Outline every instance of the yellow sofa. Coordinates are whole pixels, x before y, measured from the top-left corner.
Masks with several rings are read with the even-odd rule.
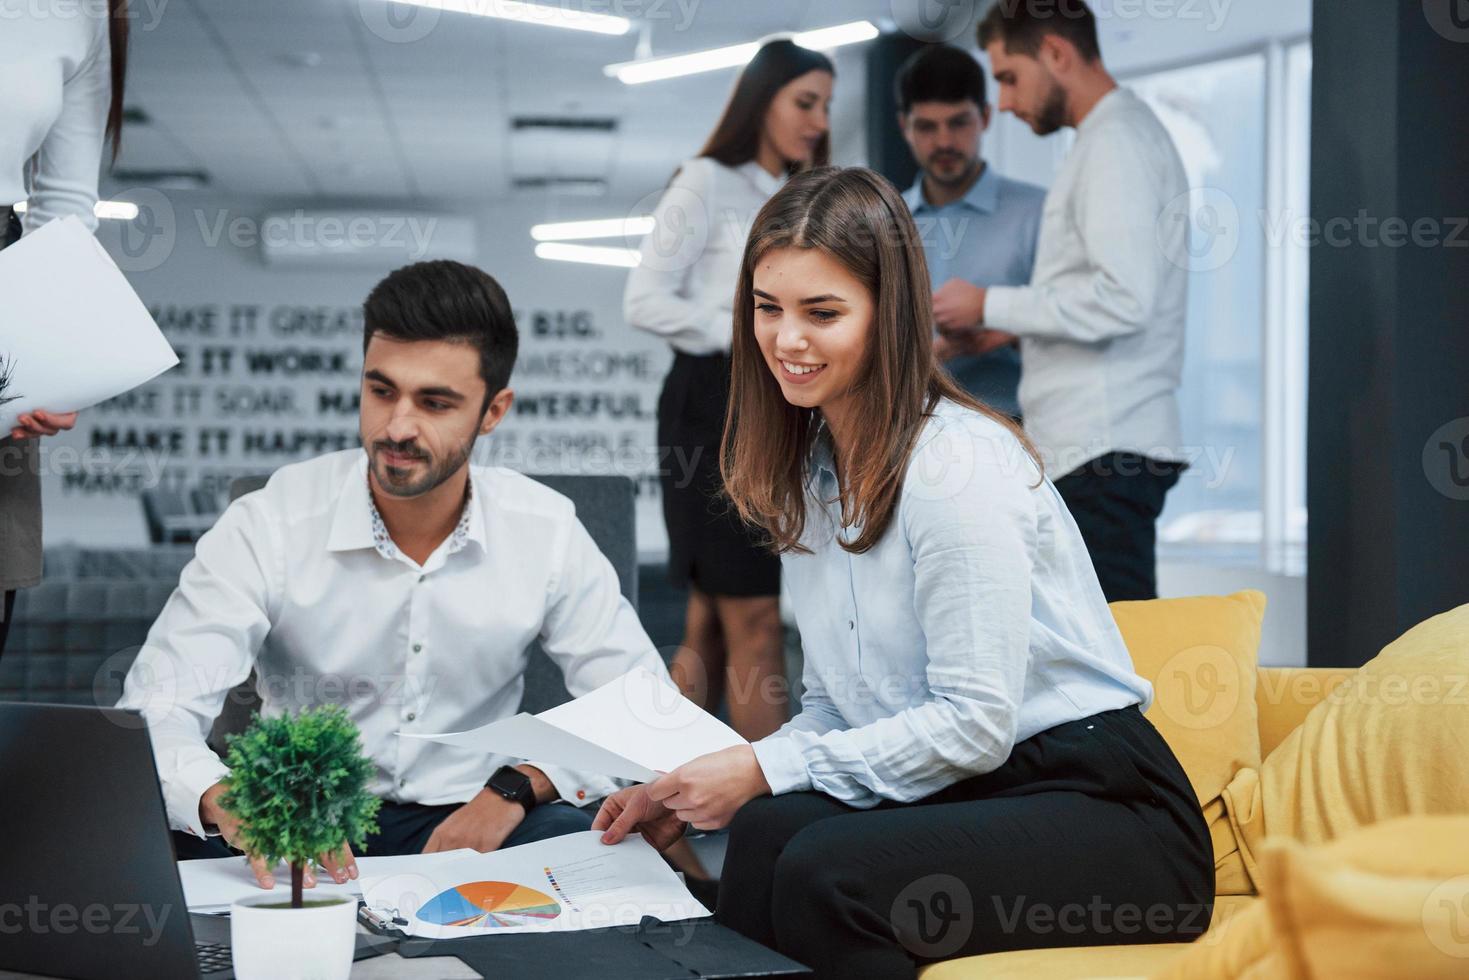
[[[1190,944],[1176,943],[1013,951],[960,958],[929,966],[921,972],[922,980],[1078,980],[1082,978],[1145,978],[1156,974],[1188,948]],[[1260,667],[1255,692],[1261,755],[1266,756],[1296,728],[1316,704],[1356,672],[1351,668],[1282,668]],[[1213,921],[1216,926],[1260,899],[1257,895],[1217,895]]]

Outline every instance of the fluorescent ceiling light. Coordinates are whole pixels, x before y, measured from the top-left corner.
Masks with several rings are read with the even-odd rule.
[[[557,241],[583,239],[644,236],[654,229],[654,220],[651,214],[639,217],[604,219],[536,224],[530,230],[531,237],[537,241]]]
[[[763,42],[749,42],[699,52],[607,65],[603,73],[617,78],[626,84],[637,84],[743,65],[750,61]],[[822,50],[870,40],[878,36],[878,29],[870,22],[864,20],[793,34],[791,40],[804,47]]]
[[[632,268],[638,266],[640,259],[639,252],[634,249],[579,245],[562,242],[542,242],[535,247],[536,256],[543,259]]]
[[[623,35],[631,29],[631,22],[626,18],[572,9],[566,7],[520,2],[516,0],[392,0],[427,8],[483,16],[525,23],[585,31],[609,35]]]
[[[102,200],[96,203],[94,207],[94,213],[97,218],[104,219],[129,221],[134,219],[138,216],[139,210],[137,205],[131,202]],[[16,213],[23,214],[29,209],[26,200],[14,204],[13,208]]]

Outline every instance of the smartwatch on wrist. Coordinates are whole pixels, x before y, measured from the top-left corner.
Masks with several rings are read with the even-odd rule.
[[[534,788],[530,777],[510,766],[502,766],[490,777],[485,786],[510,801],[519,803],[528,814],[536,804]]]

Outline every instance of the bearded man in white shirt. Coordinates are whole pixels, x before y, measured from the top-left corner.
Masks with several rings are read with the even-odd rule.
[[[1030,286],[971,286],[935,314],[939,332],[980,353],[1019,338],[1022,364],[1019,399],[1027,430],[1081,531],[1108,601],[1156,597],[1155,525],[1167,493],[1184,469],[1177,396],[1183,361],[1187,282],[1187,221],[1174,220],[1171,205],[1189,190],[1182,162],[1161,123],[1145,104],[1111,77],[1100,58],[1094,15],[1082,0],[999,0],[979,23],[978,37],[999,88],[998,108],[1012,112],[1041,136],[1074,126],[1076,140],[1046,197]]]
[[[536,639],[561,669],[571,694],[582,695],[640,666],[666,677],[664,664],[620,589],[616,573],[579,522],[570,501],[536,481],[506,469],[469,465],[472,446],[505,418],[515,397],[508,384],[519,344],[509,300],[492,276],[460,263],[436,260],[400,268],[376,286],[366,301],[359,448],[281,467],[262,489],[236,500],[202,539],[128,675],[120,707],[138,709],[149,728],[178,856],[225,856],[240,838],[240,823],[218,804],[230,772],[205,741],[229,691],[255,671],[263,712],[275,715],[335,701],[347,709],[377,770],[370,790],[384,801],[366,848],[376,855],[469,848],[486,851],[590,828],[594,808],[582,809],[617,788],[610,779],[396,734],[464,730],[517,713],[529,645]],[[338,883],[358,876],[351,852],[319,859]],[[273,871],[257,861],[252,867],[261,887],[273,887]]]

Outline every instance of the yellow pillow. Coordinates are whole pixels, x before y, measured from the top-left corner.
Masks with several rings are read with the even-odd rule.
[[[1221,795],[1239,769],[1260,766],[1260,746],[1255,695],[1257,655],[1266,597],[1256,590],[1228,595],[1111,603],[1111,609],[1134,661],[1134,669],[1154,685],[1154,702],[1146,715],[1168,742],[1188,776],[1208,820],[1215,852],[1217,894],[1248,894],[1254,892],[1242,864]]]
[[[1358,827],[1403,815],[1469,813],[1469,604],[1420,623],[1386,648],[1310,712],[1303,723],[1274,750],[1261,766],[1258,780],[1264,834],[1312,843],[1330,840]]]
[[[1271,838],[1262,849],[1263,900],[1200,939],[1184,954],[1156,975],[1156,980],[1207,980],[1244,977],[1253,980],[1305,980],[1328,977],[1345,980],[1425,980],[1469,976],[1469,815],[1407,817],[1367,826],[1329,844],[1309,846],[1285,838]]]

